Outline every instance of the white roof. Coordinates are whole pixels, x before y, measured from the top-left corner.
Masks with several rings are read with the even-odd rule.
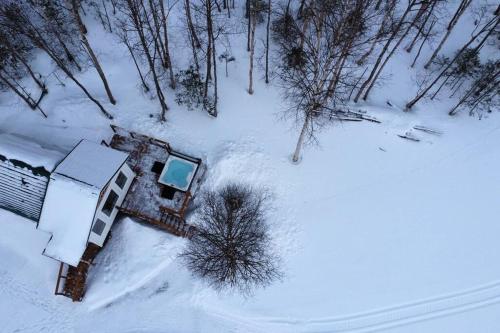
[[[87,140],[82,140],[57,167],[54,172],[95,187],[100,189],[104,187],[126,160],[128,156],[126,153],[97,144]]]
[[[88,238],[98,203],[101,190],[111,179],[124,163],[128,155],[110,148],[84,140],[79,143],[57,167],[51,175],[38,226],[41,230],[51,233],[52,236],[43,254],[73,266],[77,266],[86,248]]]
[[[4,133],[0,133],[0,154],[9,159],[13,159],[22,161],[34,167],[42,167],[51,172],[59,161],[61,161],[64,156],[61,152],[46,148],[35,142],[12,134]]]
[[[89,232],[92,225],[93,219],[98,202],[100,190],[69,179],[63,176],[53,175],[50,179],[39,223],[38,228],[44,231],[51,233],[52,237],[44,251],[43,254],[55,259],[73,266],[77,266],[86,248]]]

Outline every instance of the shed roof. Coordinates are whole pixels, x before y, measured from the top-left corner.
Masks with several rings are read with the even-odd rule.
[[[62,160],[64,156],[64,154],[58,151],[44,147],[36,142],[13,134],[5,133],[0,133],[0,155],[10,160],[15,160],[24,162],[34,168],[43,167],[46,171],[50,172],[54,169],[58,162]]]
[[[100,189],[104,187],[126,160],[128,158],[128,154],[92,142],[87,140],[82,140],[62,161],[53,172]]]

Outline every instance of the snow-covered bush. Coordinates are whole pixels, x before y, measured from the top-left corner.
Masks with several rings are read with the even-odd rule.
[[[181,255],[194,275],[202,278],[217,290],[221,290],[226,288],[239,290],[244,293],[250,293],[254,287],[269,285],[273,281],[281,276],[278,266],[277,257],[272,254],[268,225],[266,221],[266,212],[269,208],[270,197],[266,191],[253,189],[247,186],[239,184],[229,184],[216,191],[208,191],[203,195],[197,217],[198,221],[197,230],[191,239],[185,251]]]

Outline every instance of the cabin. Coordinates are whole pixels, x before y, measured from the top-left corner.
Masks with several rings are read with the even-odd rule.
[[[45,147],[31,140],[11,134],[5,133],[0,133],[0,208],[7,210],[24,217],[37,223],[40,217],[42,207],[51,173],[57,164],[65,155],[57,150]]]
[[[0,207],[26,217],[35,222],[38,229],[51,234],[48,243],[43,251],[44,255],[60,262],[54,294],[68,296],[74,301],[82,301],[88,271],[98,253],[105,245],[117,214],[128,215],[141,222],[182,237],[190,237],[196,228],[186,223],[186,215],[192,207],[191,203],[201,185],[206,169],[202,160],[174,149],[166,142],[117,127],[111,126],[114,133],[108,145],[104,140],[99,144],[83,139],[67,154],[9,134],[0,134]]]
[[[84,291],[85,279],[89,266],[99,251],[103,247],[118,211],[118,207],[122,203],[135,176],[133,172],[126,163],[128,154],[83,139],[75,147],[57,166],[51,173],[37,229],[50,233],[51,237],[42,254],[61,262],[56,289],[56,293],[71,297],[74,300],[81,300]],[[60,279],[66,279],[63,291],[59,290]]]

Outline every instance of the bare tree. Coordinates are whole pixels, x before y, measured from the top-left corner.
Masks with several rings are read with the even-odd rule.
[[[71,10],[74,16],[75,21],[78,28],[80,32],[80,36],[83,44],[90,57],[91,60],[103,84],[110,103],[116,104],[116,100],[113,96],[106,77],[97,57],[94,52],[86,36],[86,29],[83,23],[79,13],[79,9],[81,5],[77,0],[71,0]]]
[[[188,30],[189,38],[193,55],[193,60],[197,71],[201,70],[200,69],[197,52],[201,48],[201,44],[194,26],[191,13],[191,4],[189,0],[185,0],[184,5]]]
[[[462,106],[468,106],[470,115],[472,114],[478,109],[482,110],[486,109],[488,113],[493,109],[498,107],[500,103],[500,60],[490,61],[483,65],[477,78],[473,82],[471,86],[463,95],[455,106],[449,111],[449,115],[455,115]]]
[[[301,15],[303,20],[300,27],[295,21],[289,22],[292,16],[284,16],[287,18],[278,18],[278,23],[274,30],[280,49],[278,50],[283,56],[277,73],[285,100],[290,103],[290,107],[284,115],[292,118],[297,125],[301,128],[292,159],[294,162],[298,162],[303,144],[307,141],[315,141],[315,132],[320,128],[336,120],[341,120],[345,114],[350,112],[347,106],[348,97],[356,78],[356,66],[353,66],[354,61],[359,58],[358,52],[371,41],[370,37],[367,32],[372,19],[372,1],[359,0],[355,1],[346,0],[334,3],[318,1],[313,1],[307,4]],[[303,26],[303,21],[307,21],[308,28]]]
[[[422,49],[429,37],[431,36],[433,28],[437,21],[437,18],[433,19],[428,28],[427,32],[423,32],[424,37],[422,40],[416,55],[411,65],[411,67],[412,69],[415,65],[417,61],[420,56]]]
[[[416,25],[416,23],[419,19],[425,15],[424,13],[429,12],[428,16],[431,15],[434,7],[438,0],[433,0],[426,2],[422,2],[421,7],[417,13],[411,23],[398,40],[392,48],[378,68],[375,74],[372,78],[371,81],[365,91],[363,97],[364,100],[366,100],[372,88],[373,88],[384,68],[388,62],[394,54],[408,34],[411,28]]]
[[[196,231],[181,256],[194,276],[202,278],[218,291],[227,288],[241,291],[246,294],[250,293],[255,287],[267,286],[281,276],[278,266],[277,257],[273,254],[266,213],[269,208],[269,196],[265,191],[253,189],[245,185],[237,184],[229,184],[215,191],[206,192],[201,199],[201,205],[196,215],[197,220]]]
[[[0,6],[0,23],[4,29],[14,36],[21,36],[30,42],[32,46],[45,52],[57,66],[70,79],[81,89],[90,100],[96,104],[104,115],[110,119],[113,118],[96,98],[94,98],[86,88],[74,75],[72,71],[72,65],[80,69],[76,61],[76,57],[74,52],[70,51],[69,44],[77,44],[76,41],[77,32],[72,30],[64,11],[57,7],[51,7],[51,11],[47,13],[49,7],[40,5],[34,2],[26,4],[22,4],[12,1],[4,1]],[[51,22],[60,22],[55,27]],[[67,59],[63,56],[66,55]]]
[[[202,45],[202,50],[204,54],[205,68],[205,81],[203,94],[206,101],[206,111],[212,116],[217,117],[218,113],[218,94],[217,57],[217,40],[226,34],[224,23],[228,19],[222,13],[222,9],[216,0],[200,0],[193,3],[192,7],[195,17],[196,31],[204,32],[198,36]]]
[[[431,82],[425,85],[417,95],[410,101],[406,105],[406,109],[409,110],[419,101],[426,96],[429,91],[444,77],[446,81],[450,69],[454,64],[462,55],[477,40],[479,41],[474,50],[474,52],[479,52],[480,48],[490,36],[494,35],[495,29],[499,25],[500,21],[499,5],[493,16],[489,18],[486,22],[477,28],[470,38],[447,64]]]
[[[117,0],[117,7],[123,16],[119,21],[119,25],[122,30],[121,35],[127,39],[122,38],[122,41],[127,41],[130,47],[130,39],[134,38],[134,47],[129,48],[129,52],[137,52],[136,49],[140,50],[140,54],[145,60],[148,65],[149,69],[154,85],[157,97],[160,103],[161,108],[160,115],[160,121],[166,121],[165,113],[169,110],[166,101],[165,96],[162,90],[160,74],[158,71],[157,62],[161,63],[164,53],[159,52],[160,48],[158,38],[155,33],[155,31],[152,27],[150,18],[151,14],[149,10],[144,3],[144,0]],[[141,77],[142,78],[139,67],[137,67]]]
[[[395,25],[383,47],[367,79],[363,82],[354,100],[356,103],[364,92],[363,99],[366,99],[371,89],[372,88],[387,62],[397,49],[405,37],[406,37],[414,23],[424,11],[422,7],[424,6],[428,6],[429,1],[424,1],[420,2],[416,0],[410,0],[404,10],[403,13]],[[415,16],[410,21],[408,18],[418,5],[420,8]],[[395,45],[390,49],[391,44],[395,39],[396,41]]]
[[[472,0],[462,0],[459,5],[455,13],[450,21],[447,26],[446,32],[445,34],[438,45],[438,46],[434,51],[432,55],[425,65],[424,68],[428,68],[439,52],[451,33],[453,29],[462,15],[472,2]]]

